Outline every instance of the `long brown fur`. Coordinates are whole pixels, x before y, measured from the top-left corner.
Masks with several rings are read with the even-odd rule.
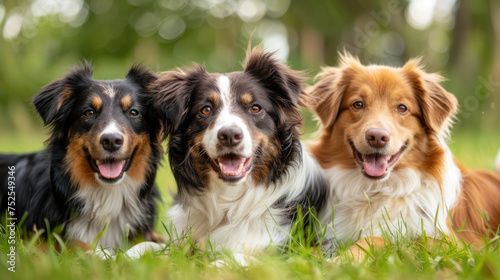
[[[318,115],[321,125],[318,138],[310,144],[310,150],[318,159],[324,169],[334,166],[351,169],[357,167],[352,152],[347,142],[352,137],[360,137],[358,132],[362,131],[376,116],[385,120],[384,125],[389,125],[393,138],[410,139],[412,149],[404,154],[394,168],[411,168],[424,171],[433,176],[443,189],[445,151],[440,140],[448,137],[458,105],[457,99],[438,84],[444,79],[439,75],[424,72],[419,59],[411,59],[401,69],[383,66],[363,66],[358,59],[348,54],[343,54],[338,67],[324,67],[316,78],[317,83],[305,90],[310,97],[304,101],[307,107]],[[462,188],[457,202],[451,210],[452,222],[454,232],[468,243],[474,242],[474,247],[479,248],[483,243],[477,241],[484,237],[490,237],[495,233],[500,222],[500,176],[491,172],[471,170],[460,166],[463,178]],[[409,106],[410,116],[401,117],[397,114],[391,114],[383,110],[390,102],[403,98]],[[362,92],[364,100],[369,100],[375,105],[361,116],[352,110],[352,96],[358,95]],[[364,252],[355,244],[351,249],[354,257],[359,260],[364,258]],[[375,239],[374,246],[384,246],[383,242]],[[368,250],[367,242],[357,244]]]
[[[490,238],[494,236],[500,223],[500,175],[482,170],[473,170],[465,168],[459,164],[463,178],[462,190],[457,204],[451,211],[453,226],[459,236],[469,243],[474,242],[475,248],[480,248],[483,244],[481,241],[485,238]],[[462,230],[462,224],[464,224],[464,228]]]

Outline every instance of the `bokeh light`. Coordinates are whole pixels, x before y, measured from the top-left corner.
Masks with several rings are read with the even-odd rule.
[[[452,0],[369,1],[360,5],[346,1],[315,0],[307,1],[275,0],[26,0],[16,2],[0,0],[0,31],[5,44],[0,44],[2,63],[0,70],[3,81],[0,85],[0,100],[6,104],[20,100],[24,102],[48,81],[57,78],[69,66],[84,59],[94,61],[96,65],[105,65],[104,78],[121,77],[124,69],[137,61],[146,64],[156,71],[162,71],[197,63],[204,64],[208,71],[222,72],[239,70],[250,39],[252,45],[261,44],[266,50],[275,52],[275,57],[299,70],[307,70],[312,77],[323,65],[335,65],[338,61],[338,51],[345,50],[359,56],[363,62],[400,66],[410,57],[422,56],[431,71],[446,73],[445,87],[458,96],[460,102],[471,96],[479,85],[478,78],[493,76],[492,81],[500,80],[498,65],[500,35],[493,23],[498,21],[488,5],[482,2],[467,2]],[[484,110],[484,116],[473,115],[463,121],[465,126],[480,122],[489,127],[500,118],[489,105],[500,102],[498,95],[491,94],[491,100],[480,100],[477,110]],[[10,122],[8,117],[3,121],[0,109],[0,125]],[[495,88],[491,85],[484,88]]]

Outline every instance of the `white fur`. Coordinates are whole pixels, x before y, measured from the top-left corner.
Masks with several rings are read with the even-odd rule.
[[[217,85],[222,98],[222,102],[225,104],[230,104],[231,98],[231,92],[230,85],[230,81],[228,77],[224,75],[222,75],[218,77],[217,81]]]
[[[125,255],[131,259],[139,259],[147,253],[154,253],[162,251],[166,248],[166,244],[161,244],[153,242],[142,242],[135,245],[125,252]],[[101,247],[97,247],[95,250],[91,250],[86,253],[97,257],[102,260],[116,260],[116,252],[112,250],[102,249]]]
[[[143,220],[144,207],[140,200],[139,193],[143,183],[141,182],[136,182],[125,174],[120,184],[108,185],[85,186],[74,194],[73,199],[79,199],[83,200],[83,207],[79,216],[69,222],[67,230],[67,237],[70,239],[79,240],[88,243],[93,243],[99,234],[105,227],[109,221],[109,226],[100,239],[98,244],[104,247],[113,246],[121,246],[122,241],[125,237],[127,226],[129,229],[129,234],[132,235],[138,231],[131,225],[138,224]]]
[[[253,263],[255,264],[259,264],[260,262],[255,258],[253,256],[244,254],[237,253],[232,255],[236,263],[242,266],[248,266]],[[217,259],[210,264],[214,266],[215,267],[219,268],[230,267],[231,263],[226,261],[222,259]]]
[[[241,150],[239,151],[242,156],[247,158],[251,156],[253,151],[251,136],[247,126],[241,117],[231,114],[231,108],[232,104],[231,101],[230,82],[228,77],[222,75],[217,78],[217,83],[221,97],[221,103],[220,112],[218,115],[214,126],[205,133],[202,142],[208,154],[211,158],[217,158],[219,155],[216,146],[219,141],[218,136],[219,130],[224,127],[235,126],[240,128],[243,132],[243,137],[241,145],[240,143]]]
[[[110,97],[110,98],[114,98],[115,94],[115,92],[112,86],[113,85],[107,85],[103,86],[104,88],[104,93]]]
[[[137,259],[149,252],[152,253],[162,251],[166,246],[166,244],[160,244],[153,242],[142,242],[135,245],[126,252],[127,256],[131,258],[132,259]]]
[[[100,136],[104,135],[105,134],[115,134],[113,133],[121,134],[121,132],[118,126],[117,126],[115,121],[111,121],[102,131],[100,134]]]
[[[113,252],[109,251],[109,250],[99,247],[94,250],[90,250],[86,252],[89,256],[90,255],[94,256],[102,260],[107,260],[111,259],[114,260],[115,258]]]
[[[251,178],[236,184],[228,184],[219,179],[216,174],[212,172],[209,184],[201,195],[191,196],[180,203],[173,206],[167,213],[179,237],[183,236],[191,229],[195,240],[204,240],[209,239],[213,246],[218,249],[224,248],[236,253],[250,253],[254,250],[263,249],[271,243],[278,244],[285,241],[291,225],[288,216],[288,209],[282,209],[274,207],[275,203],[285,196],[285,202],[290,202],[300,197],[311,177],[322,175],[319,165],[309,154],[302,149],[302,163],[297,166],[291,165],[285,177],[277,185],[256,185]]]
[[[383,231],[394,239],[403,234],[412,238],[422,235],[422,227],[427,236],[434,236],[440,233],[449,234],[450,230],[447,225],[448,210],[452,208],[456,202],[460,191],[462,179],[460,169],[455,165],[450,149],[443,143],[442,145],[445,150],[445,168],[442,189],[434,177],[420,170],[408,169],[394,170],[386,180],[375,180],[369,179],[362,175],[359,169],[342,169],[338,167],[333,167],[325,171],[331,187],[331,204],[334,208],[333,227],[335,234],[331,227],[326,237],[335,242],[344,242],[350,239],[354,241],[366,236],[382,236]],[[332,222],[331,207],[328,214],[323,217],[323,222]]]
[[[167,214],[172,223],[178,239],[192,233],[195,241],[202,241],[209,240],[214,248],[219,249],[224,248],[233,251],[236,261],[243,265],[247,264],[245,256],[255,250],[263,249],[272,243],[277,244],[284,242],[287,238],[291,225],[289,216],[290,210],[274,205],[278,202],[290,203],[299,199],[308,185],[315,177],[324,176],[319,165],[301,146],[302,156],[302,162],[295,164],[291,164],[283,178],[274,185],[257,184],[251,175],[236,183],[228,183],[220,179],[215,172],[210,172],[209,182],[201,194],[184,197],[180,202],[171,207]],[[216,158],[224,154],[225,150],[218,150],[217,145],[219,141],[217,134],[221,128],[229,126],[238,126],[243,132],[242,142],[237,148],[240,155],[247,158],[252,156],[255,149],[249,129],[244,120],[234,113],[234,105],[229,78],[221,74],[217,80],[218,89],[221,96],[221,105],[214,126],[206,131],[202,140],[202,144],[211,158]],[[235,152],[234,148],[227,151]]]

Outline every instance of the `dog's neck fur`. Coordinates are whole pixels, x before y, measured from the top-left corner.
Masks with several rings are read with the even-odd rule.
[[[137,231],[136,226],[142,223],[144,216],[143,202],[139,194],[145,182],[136,182],[125,174],[121,183],[114,185],[103,185],[87,186],[76,191],[71,199],[82,201],[81,206],[78,212],[78,216],[71,220],[67,226],[67,238],[82,241],[88,243],[93,243],[101,231],[105,229],[107,223],[109,223],[108,227],[104,232],[100,239],[98,244],[104,247],[109,246],[113,246],[120,247],[124,239],[126,238],[125,233],[128,227],[129,236],[133,236]]]
[[[255,185],[250,176],[244,182],[236,184],[226,184],[219,179],[215,173],[211,174],[210,183],[205,191],[199,195],[191,195],[172,207],[168,213],[179,236],[190,230],[194,233],[194,240],[200,240],[207,238],[218,248],[224,248],[236,251],[248,251],[265,248],[271,243],[278,244],[283,242],[286,238],[292,222],[289,218],[290,211],[296,210],[279,207],[276,203],[287,204],[299,199],[315,176],[323,176],[319,165],[307,152],[303,151],[301,161],[289,165],[286,173],[276,184],[266,185]]]
[[[364,236],[383,236],[383,231],[394,238],[404,235],[414,238],[420,236],[423,228],[427,236],[432,237],[440,233],[447,234],[452,233],[447,223],[448,212],[456,202],[460,191],[462,179],[461,173],[455,162],[449,149],[442,140],[441,145],[445,153],[443,160],[443,178],[438,179],[421,170],[407,169],[394,170],[387,179],[378,181],[369,179],[362,175],[359,169],[342,169],[336,166],[326,170],[326,175],[330,183],[332,190],[330,199],[334,207],[334,226],[335,234],[330,229],[327,237],[332,240],[335,235],[339,242],[344,242],[350,239],[355,241]],[[443,184],[439,186],[441,179]]]

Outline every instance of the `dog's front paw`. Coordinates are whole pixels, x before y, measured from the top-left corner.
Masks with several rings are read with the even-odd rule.
[[[251,264],[257,263],[259,262],[256,258],[251,255],[241,254],[234,254],[234,258],[239,265],[244,266],[248,266]]]
[[[244,267],[248,267],[249,265],[253,263],[257,263],[258,261],[256,258],[250,255],[239,253],[235,253],[237,254],[233,254],[234,263],[235,263],[240,266]],[[220,268],[229,266],[232,262],[228,262],[225,260],[220,259],[213,261],[211,264],[216,267]]]
[[[94,256],[102,260],[106,260],[113,259],[115,258],[114,254],[109,250],[101,248],[97,248],[94,250],[87,250],[85,253],[89,256]]]
[[[218,259],[212,262],[211,263],[212,266],[219,268],[223,268],[228,266],[228,263],[224,260]]]
[[[166,246],[166,244],[161,244],[153,242],[142,242],[137,244],[128,250],[127,249],[126,255],[132,259],[137,259],[149,252],[154,253],[152,252],[157,252],[163,250]]]
[[[328,258],[325,260],[330,263],[339,264],[341,261],[340,256],[334,256],[336,257]]]

